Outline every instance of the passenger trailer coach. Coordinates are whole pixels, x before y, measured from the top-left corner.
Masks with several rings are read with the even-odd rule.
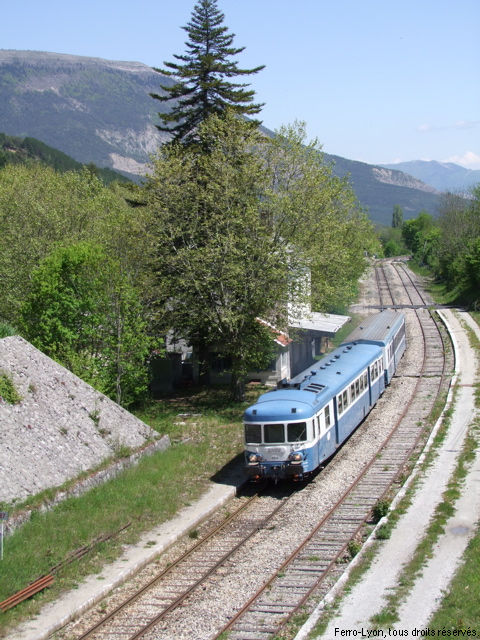
[[[405,325],[404,314],[388,310],[371,316],[346,339],[341,346],[289,381],[280,383],[279,388],[261,395],[256,403],[245,410],[244,419],[246,468],[251,478],[257,480],[264,478],[301,480],[316,470],[350,435],[370,411],[389,383],[406,348]]]

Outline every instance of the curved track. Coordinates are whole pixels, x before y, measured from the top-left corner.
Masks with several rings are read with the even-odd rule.
[[[383,439],[353,481],[316,522],[312,513],[311,525],[285,554],[280,553],[278,538],[274,539],[275,523],[291,514],[311,492],[322,491],[322,474],[299,494],[295,492],[251,497],[232,515],[202,539],[186,554],[130,597],[82,635],[69,635],[68,638],[99,640],[119,640],[177,638],[218,638],[227,632],[230,640],[262,640],[282,633],[292,616],[309,606],[312,596],[319,597],[342,572],[350,544],[361,539],[363,529],[378,501],[386,497],[403,474],[413,452],[419,447],[428,428],[427,418],[438,398],[449,382],[442,334],[426,307],[427,302],[404,266],[388,263],[377,268],[376,279],[380,306],[406,307],[408,341],[423,345],[421,355],[416,363],[401,363],[396,375],[397,381],[403,377],[410,379],[409,394]],[[242,565],[251,545],[258,544],[260,534],[265,541],[265,553],[273,553],[267,542],[271,537],[277,562],[258,578],[256,566],[245,565],[243,571],[252,573],[252,585],[248,595],[234,598],[228,611],[223,607],[210,611],[209,624],[199,625],[198,614],[188,613],[209,592],[214,594],[229,566]],[[294,495],[298,501],[296,507],[291,507]]]

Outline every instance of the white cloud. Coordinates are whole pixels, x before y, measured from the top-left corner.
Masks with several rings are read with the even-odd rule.
[[[458,155],[452,156],[445,160],[445,162],[449,162],[461,165],[469,169],[480,169],[480,155],[475,153],[476,152],[468,151],[460,156]]]

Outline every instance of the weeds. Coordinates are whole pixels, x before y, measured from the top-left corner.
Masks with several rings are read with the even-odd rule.
[[[8,404],[18,404],[21,402],[22,398],[17,390],[11,377],[7,374],[3,372],[0,372],[0,399],[1,399]]]

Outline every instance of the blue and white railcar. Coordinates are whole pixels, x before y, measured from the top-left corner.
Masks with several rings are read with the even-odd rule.
[[[337,349],[320,360],[311,367],[277,389],[261,395],[256,403],[246,410],[244,416],[246,466],[251,478],[301,479],[315,471],[346,440],[375,404],[389,382],[405,349],[405,322],[403,314],[392,311],[384,311],[369,318]]]

